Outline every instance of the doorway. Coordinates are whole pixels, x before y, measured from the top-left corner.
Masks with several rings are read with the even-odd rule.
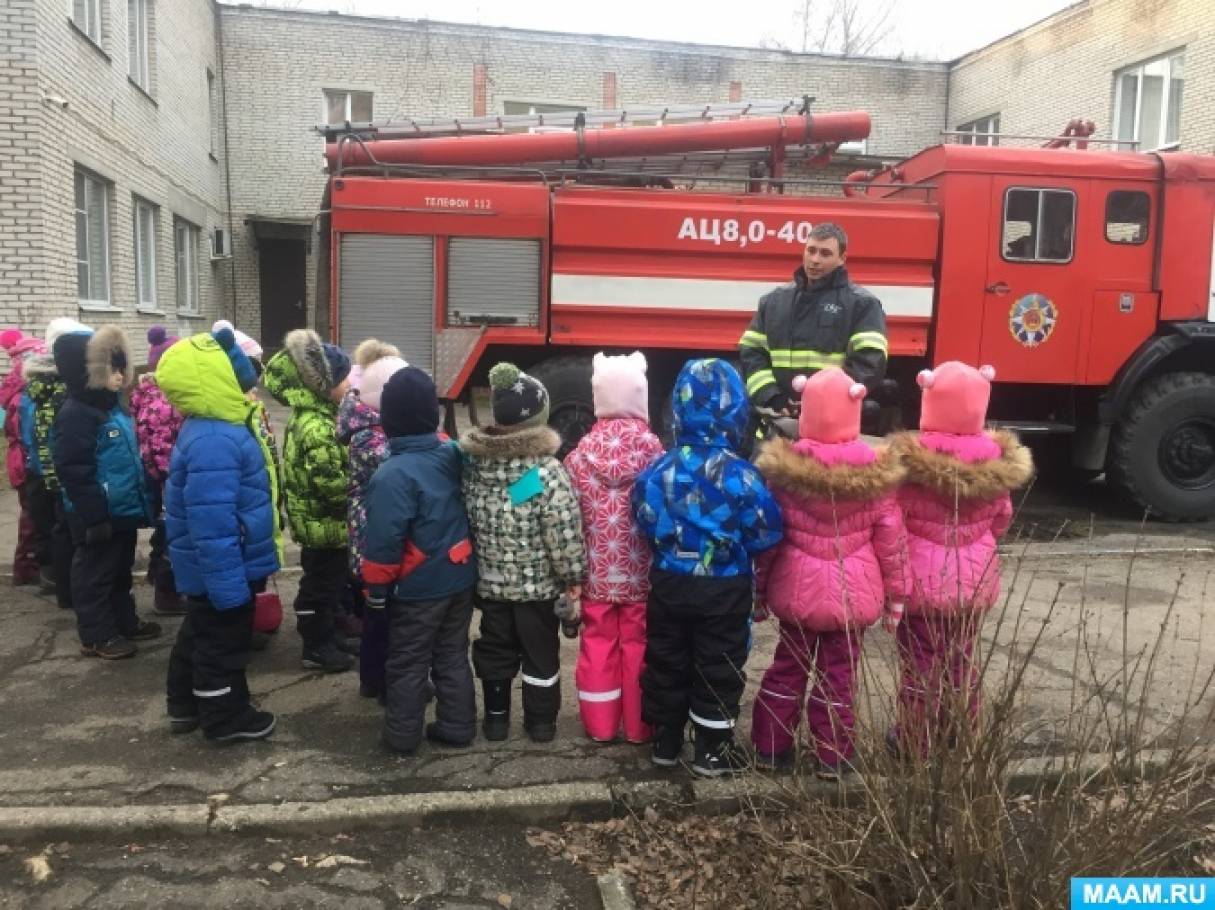
[[[301,239],[260,238],[258,242],[260,279],[261,324],[261,341],[266,350],[279,350],[285,335],[293,329],[306,327],[307,321],[306,283],[307,243]]]

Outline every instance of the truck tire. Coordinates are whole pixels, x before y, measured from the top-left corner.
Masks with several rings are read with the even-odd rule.
[[[561,435],[562,445],[557,456],[562,459],[573,449],[594,423],[594,406],[591,388],[592,363],[590,357],[576,356],[562,356],[538,363],[530,372],[534,377],[542,382],[548,391],[550,402],[550,413],[549,424]]]
[[[1215,376],[1192,371],[1160,375],[1145,382],[1137,391],[1113,434],[1108,469],[1108,479],[1154,518],[1174,522],[1203,520],[1215,516]]]

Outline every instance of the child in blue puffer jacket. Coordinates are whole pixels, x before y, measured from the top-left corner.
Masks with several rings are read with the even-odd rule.
[[[126,339],[119,327],[111,325],[92,331],[83,328],[60,335],[52,346],[55,363],[68,395],[53,421],[51,439],[54,467],[61,486],[68,527],[76,547],[69,575],[83,655],[111,659],[129,658],[136,654],[136,641],[158,637],[160,626],[139,619],[132,595],[132,572],[138,528],[151,524],[150,501],[131,418],[119,404],[119,393],[132,384],[132,366]]]
[[[272,454],[261,431],[262,405],[245,395],[258,381],[254,366],[240,348],[231,329],[223,328],[211,335],[204,333],[176,343],[160,358],[155,381],[173,407],[186,418],[172,452],[165,487],[165,510],[169,557],[178,591],[187,597],[187,612],[168,663],[167,698],[171,733],[187,733],[201,725],[206,738],[217,743],[265,738],[275,729],[275,715],[252,707],[246,676],[253,630],[255,595],[281,566],[277,481]]]
[[[642,676],[643,718],[656,728],[651,761],[658,766],[675,766],[681,753],[686,722],[691,719],[695,732],[694,773],[714,777],[740,770],[745,762],[734,746],[733,729],[743,691],[752,606],[752,558],[777,544],[782,536],[780,509],[756,468],[735,453],[743,439],[748,417],[748,401],[743,381],[733,366],[719,358],[688,361],[675,383],[673,409],[675,446],[639,475],[633,489],[633,510],[640,530],[654,551],[647,615],[646,666]]]

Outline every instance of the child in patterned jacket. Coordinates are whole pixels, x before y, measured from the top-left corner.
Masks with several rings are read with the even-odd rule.
[[[393,374],[409,365],[400,357],[398,348],[375,339],[368,339],[358,345],[355,352],[351,386],[339,406],[337,421],[337,439],[348,448],[350,470],[348,484],[348,517],[351,573],[354,580],[361,580],[368,514],[366,495],[372,476],[389,455],[389,440],[382,426],[381,401],[384,387]],[[384,698],[386,693],[385,667],[388,654],[388,619],[385,610],[363,610],[359,657],[360,695],[370,698]]]
[[[632,743],[648,742],[653,732],[641,717],[640,676],[644,660],[646,600],[649,594],[650,550],[632,520],[630,494],[636,476],[665,451],[649,427],[647,365],[643,354],[636,352],[627,356],[594,355],[592,389],[597,422],[564,461],[580,501],[589,566],[583,589],[581,642],[576,674],[581,720],[589,738],[602,742],[614,740],[623,720],[625,738]]]
[[[149,371],[142,375],[130,393],[130,408],[140,453],[149,482],[155,523],[151,540],[147,576],[154,589],[154,612],[163,615],[180,615],[186,612],[185,601],[176,589],[172,568],[166,550],[166,536],[163,509],[164,485],[168,475],[170,456],[184,420],[164,395],[156,381],[155,372],[162,355],[179,339],[168,334],[163,326],[153,325],[147,332],[148,347],[147,362]]]
[[[554,739],[560,699],[558,619],[553,609],[560,593],[577,600],[586,568],[580,509],[568,475],[556,456],[562,440],[548,425],[549,395],[542,383],[508,363],[499,363],[490,370],[492,426],[470,430],[461,444],[469,461],[463,475],[463,489],[479,570],[475,602],[481,609],[480,636],[473,646],[475,670],[483,685],[485,709],[483,729],[488,741],[506,740],[509,730],[512,681],[522,667],[524,728],[535,743]]]

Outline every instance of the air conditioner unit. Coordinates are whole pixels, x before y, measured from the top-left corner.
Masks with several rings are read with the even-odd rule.
[[[232,257],[232,245],[230,232],[225,228],[220,227],[213,230],[211,245],[212,243],[211,256],[212,260],[228,259]]]

